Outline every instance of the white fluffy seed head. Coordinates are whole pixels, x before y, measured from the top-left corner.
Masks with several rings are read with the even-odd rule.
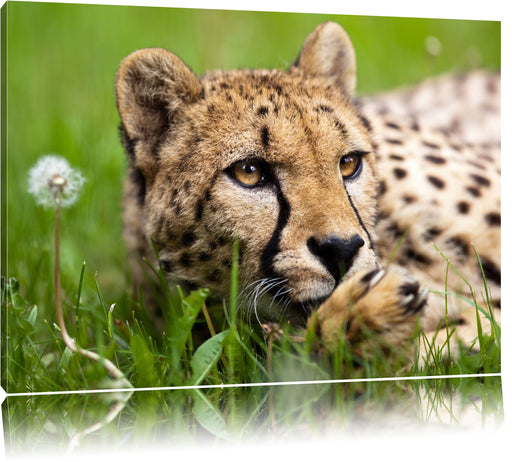
[[[72,205],[76,200],[83,184],[85,180],[80,171],[71,168],[67,160],[60,156],[51,154],[42,157],[29,172],[28,191],[35,196],[37,204],[47,207],[64,207]]]

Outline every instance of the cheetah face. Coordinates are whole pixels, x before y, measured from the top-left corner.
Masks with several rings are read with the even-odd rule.
[[[297,62],[289,72],[271,71],[238,71],[208,74],[199,80],[175,55],[160,49],[141,50],[126,58],[118,73],[116,88],[124,142],[131,165],[130,185],[132,191],[137,191],[145,238],[154,243],[162,269],[169,275],[170,280],[208,287],[222,297],[229,293],[232,247],[235,239],[239,241],[241,304],[262,319],[275,319],[284,316],[295,324],[304,321],[312,309],[329,296],[344,277],[377,264],[372,242],[376,205],[376,185],[372,147],[365,125],[350,102],[354,86],[355,65],[353,49],[344,31],[336,24],[326,23],[315,30],[307,40]]]

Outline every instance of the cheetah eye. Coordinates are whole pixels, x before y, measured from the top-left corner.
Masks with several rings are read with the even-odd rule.
[[[340,159],[340,171],[343,179],[347,180],[352,179],[358,176],[361,171],[362,165],[362,153],[357,152],[353,152],[345,155]]]
[[[247,187],[252,187],[261,186],[267,183],[268,179],[267,170],[264,162],[257,160],[242,160],[244,161],[239,161],[233,164],[229,169],[231,176],[244,186]]]

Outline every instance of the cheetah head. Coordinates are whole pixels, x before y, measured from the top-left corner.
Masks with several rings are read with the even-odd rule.
[[[171,280],[209,288],[220,296],[228,296],[233,241],[238,239],[240,252],[239,273],[242,306],[263,319],[287,318],[294,323],[301,323],[315,306],[327,298],[341,281],[359,269],[377,265],[373,244],[373,229],[376,211],[376,185],[373,148],[364,120],[351,102],[355,86],[355,54],[346,32],[338,24],[326,23],[319,26],[306,40],[299,57],[288,72],[276,70],[241,70],[211,73],[199,78],[175,55],[162,49],[138,50],[124,60],[117,74],[116,92],[123,142],[131,165],[127,193],[136,203],[146,244],[153,242],[160,264]]]

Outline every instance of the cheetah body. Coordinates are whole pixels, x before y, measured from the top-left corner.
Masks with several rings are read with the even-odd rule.
[[[135,286],[148,284],[140,263],[144,258],[163,269],[171,284],[210,288],[218,297],[228,296],[233,241],[239,241],[240,302],[245,312],[261,320],[286,320],[301,327],[315,314],[324,334],[337,329],[349,312],[348,300],[355,301],[353,309],[377,330],[391,332],[398,345],[408,336],[419,312],[425,329],[434,328],[445,313],[445,296],[431,293],[426,308],[424,287],[444,292],[447,263],[440,251],[477,291],[481,291],[482,276],[472,245],[478,250],[494,299],[500,300],[500,264],[499,75],[479,72],[462,78],[440,78],[413,88],[367,98],[355,99],[355,55],[347,35],[336,23],[320,25],[307,39],[299,57],[287,73],[276,70],[243,70],[209,73],[199,79],[178,57],[162,49],[139,50],[123,60],[116,81],[117,102],[122,122],[122,138],[130,163],[125,192],[125,237],[132,252]],[[468,286],[451,273],[448,278],[448,291],[468,296]],[[462,311],[456,296],[449,301],[449,316],[456,319]]]

